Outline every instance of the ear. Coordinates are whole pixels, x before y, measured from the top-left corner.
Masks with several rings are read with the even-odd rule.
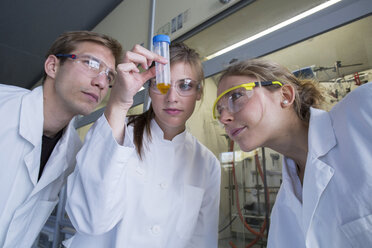
[[[197,93],[196,98],[197,101],[201,100],[203,91],[203,86],[200,82],[199,87],[201,88],[199,88]]]
[[[44,64],[44,69],[46,74],[50,77],[54,79],[59,67],[59,62],[58,58],[54,55],[49,55]]]
[[[282,108],[285,108],[292,105],[295,99],[295,90],[293,86],[289,84],[284,84],[281,88],[281,104]]]
[[[196,99],[197,101],[201,100],[203,89],[204,88],[199,88],[201,89],[197,92]]]

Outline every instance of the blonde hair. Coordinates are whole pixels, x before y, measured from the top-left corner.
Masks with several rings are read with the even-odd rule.
[[[252,59],[244,61],[232,65],[225,70],[219,80],[219,82],[224,78],[231,76],[248,76],[257,78],[260,81],[279,81],[284,84],[289,84],[293,86],[295,90],[295,98],[293,106],[295,111],[300,119],[308,123],[310,119],[310,107],[320,108],[320,107],[324,100],[324,97],[318,83],[313,79],[298,78],[291,73],[288,69],[272,61],[261,59]],[[274,85],[265,88],[274,91],[281,87]]]

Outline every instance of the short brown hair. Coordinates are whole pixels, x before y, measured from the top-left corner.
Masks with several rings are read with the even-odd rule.
[[[75,50],[77,45],[82,42],[93,42],[99,44],[108,48],[112,53],[115,59],[115,66],[120,63],[122,57],[123,51],[121,44],[115,39],[109,36],[102,34],[89,31],[72,31],[63,33],[55,40],[45,56],[47,59],[49,55],[64,54],[68,54]],[[65,57],[61,57],[60,61],[62,65],[66,59]],[[45,71],[42,82],[44,82],[47,76]]]

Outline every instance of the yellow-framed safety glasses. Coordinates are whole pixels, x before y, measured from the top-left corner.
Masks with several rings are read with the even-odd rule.
[[[266,81],[262,82],[256,82],[244,83],[233,87],[228,89],[220,94],[215,101],[213,107],[213,119],[219,119],[223,109],[227,109],[231,113],[235,113],[239,111],[245,104],[253,94],[253,88],[257,86],[265,86],[276,85],[283,86],[282,82],[276,81]]]

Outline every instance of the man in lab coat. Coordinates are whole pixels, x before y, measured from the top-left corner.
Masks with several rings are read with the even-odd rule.
[[[56,40],[48,51],[44,66],[43,85],[31,91],[14,86],[0,85],[0,224],[0,247],[6,248],[27,247],[31,246],[58,201],[58,193],[75,166],[75,157],[81,146],[81,142],[74,127],[74,116],[89,114],[95,109],[105,96],[116,75],[115,69],[121,57],[122,49],[120,43],[108,36],[86,31],[66,32]]]

